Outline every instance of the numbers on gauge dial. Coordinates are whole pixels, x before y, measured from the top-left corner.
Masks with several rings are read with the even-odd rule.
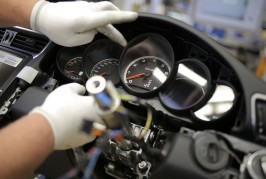
[[[154,56],[143,56],[132,61],[126,68],[124,72],[123,79],[125,84],[129,85],[128,86],[136,91],[140,92],[144,92],[156,90],[158,88],[165,82],[170,72],[170,67],[166,62],[166,61],[161,58]]]
[[[71,79],[76,80],[81,80],[83,75],[82,64],[82,57],[76,57],[72,59],[67,62],[64,68],[64,71],[65,75]]]
[[[114,84],[118,84],[120,80],[118,70],[118,66],[119,62],[118,59],[109,58],[111,59],[106,59],[99,62],[95,65],[91,71],[90,76],[91,77],[97,75],[103,76],[106,80],[111,80]]]

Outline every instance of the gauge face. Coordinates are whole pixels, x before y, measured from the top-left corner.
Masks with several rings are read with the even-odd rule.
[[[123,80],[126,85],[130,88],[135,91],[140,92],[147,92],[155,90],[161,86],[166,80],[170,72],[170,67],[166,62],[166,61],[158,57],[154,56],[143,56],[132,61],[126,68],[123,76]]]
[[[64,68],[64,72],[66,76],[74,80],[81,80],[83,75],[82,66],[82,57],[77,57],[72,59],[67,62]]]
[[[72,82],[74,81],[80,83],[84,81],[84,74],[82,65],[83,61],[83,57],[82,57],[85,47],[86,46],[78,46],[76,47],[63,47],[58,51],[56,59],[57,68],[58,68],[60,73],[59,73],[55,75],[59,75],[58,78],[65,82]]]
[[[150,97],[156,94],[162,87],[166,85],[173,75],[174,61],[174,52],[172,47],[168,40],[162,36],[158,34],[151,33],[147,33],[138,36],[131,40],[125,48],[120,58],[119,67],[120,76],[123,84],[125,88],[128,92],[138,96],[144,97]]]
[[[119,85],[120,81],[120,77],[118,69],[119,60],[118,60],[122,52],[123,48],[124,47],[108,39],[102,39],[93,42],[87,47],[84,54],[83,55],[83,60],[84,58],[83,64],[84,74],[89,78],[93,76],[98,75],[102,76],[107,80],[113,81],[114,85]]]
[[[118,70],[118,66],[119,62],[118,59],[105,59],[107,60],[103,60],[96,64],[91,71],[90,76],[90,77],[98,75],[103,76],[106,80],[110,80],[115,84],[117,84],[120,80]]]

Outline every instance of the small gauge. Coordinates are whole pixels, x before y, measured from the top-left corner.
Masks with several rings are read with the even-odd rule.
[[[56,61],[57,67],[60,73],[55,74],[55,75],[59,75],[60,81],[69,82],[74,82],[72,81],[78,82],[80,83],[84,81],[84,74],[82,65],[83,61],[83,55],[82,57],[85,47],[83,46],[79,46],[75,47],[63,47],[59,50],[57,54]]]
[[[120,79],[118,71],[118,66],[119,62],[118,59],[114,59],[110,58],[112,59],[106,59],[99,62],[94,66],[90,74],[90,77],[98,75],[103,76],[106,80],[110,80],[115,84],[119,83]]]
[[[166,62],[166,61],[158,57],[154,56],[143,56],[132,61],[126,68],[123,75],[123,80],[125,84],[133,90],[135,91],[142,92],[147,92],[155,90],[161,86],[166,80],[170,72],[170,67]]]
[[[82,57],[77,57],[72,59],[67,62],[64,68],[64,72],[66,76],[74,80],[78,80],[77,81],[81,80],[83,75],[82,66]]]

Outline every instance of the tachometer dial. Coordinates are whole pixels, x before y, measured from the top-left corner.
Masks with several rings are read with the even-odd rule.
[[[125,88],[128,92],[138,96],[144,97],[148,97],[155,96],[158,91],[170,80],[173,75],[174,63],[175,59],[174,56],[174,52],[171,45],[167,39],[160,35],[152,33],[146,33],[138,36],[131,40],[125,48],[120,58],[119,69],[121,79],[123,84]]]
[[[111,59],[113,58],[109,59],[103,60],[97,63],[93,68],[90,74],[90,77],[97,75],[103,76],[106,80],[110,80],[115,84],[117,84],[120,80],[119,74],[118,71],[118,63],[119,63],[118,59]]]
[[[123,77],[124,82],[132,89],[137,91],[144,92],[156,90],[159,87],[165,82],[170,72],[170,67],[165,60],[155,56],[143,56],[132,61],[126,68]]]
[[[68,61],[65,66],[64,71],[65,75],[70,78],[74,80],[81,80],[83,75],[82,66],[82,61],[81,63],[82,57],[77,57],[75,58],[74,58]]]

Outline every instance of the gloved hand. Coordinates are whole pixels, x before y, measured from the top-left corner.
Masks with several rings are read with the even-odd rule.
[[[43,115],[48,121],[51,126],[53,132],[55,144],[54,143],[54,148],[58,150],[62,149],[66,149],[76,147],[92,141],[96,137],[90,136],[79,130],[84,119],[102,123],[102,121],[95,111],[93,107],[94,101],[93,97],[89,96],[80,96],[85,93],[85,87],[79,84],[75,83],[70,83],[72,84],[63,85],[53,91],[45,100],[43,104],[39,107],[34,108],[30,113],[39,113]]]
[[[82,45],[91,42],[96,34],[100,32],[108,37],[112,40],[124,46],[126,45],[126,41],[120,32],[110,24],[114,24],[136,20],[138,14],[135,12],[120,11],[117,7],[110,2],[105,1],[96,3],[88,2],[84,1],[66,2],[51,3],[47,1],[41,0],[34,5],[31,15],[30,24],[32,29],[45,35],[53,41],[58,44],[64,46],[73,46]]]

